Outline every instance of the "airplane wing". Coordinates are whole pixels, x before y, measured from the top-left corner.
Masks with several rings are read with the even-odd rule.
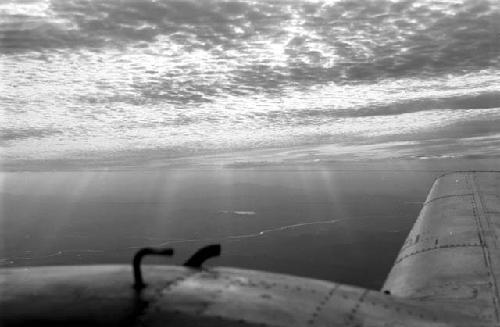
[[[130,267],[121,265],[107,266],[92,266],[17,268],[2,269],[0,277],[0,326],[215,326],[295,327],[312,326],[441,326],[447,326],[446,321],[458,321],[460,326],[487,326],[484,321],[454,311],[452,306],[438,307],[412,300],[401,299],[372,290],[334,283],[286,275],[230,268],[216,268],[200,270],[176,266],[143,265],[144,279],[147,286],[139,291],[132,287],[132,272]]]
[[[500,173],[456,173],[441,177],[435,183],[420,215],[393,267],[384,287],[389,293],[324,281],[279,274],[231,268],[196,268],[201,260],[195,255],[188,266],[167,266],[143,265],[140,279],[131,266],[123,265],[95,266],[0,268],[0,326],[227,326],[293,327],[298,326],[369,326],[373,327],[406,326],[477,326],[498,326],[498,292],[497,288],[499,257],[497,246],[497,227],[500,222]],[[166,253],[165,249],[148,252]]]
[[[468,312],[479,317],[499,323],[500,251],[498,238],[500,234],[500,172],[458,172],[445,175],[437,179],[432,188],[417,220],[405,242],[384,285],[383,289],[398,297],[436,303],[453,303],[461,308],[462,312]]]

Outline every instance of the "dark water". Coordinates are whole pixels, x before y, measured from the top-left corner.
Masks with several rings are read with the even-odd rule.
[[[173,171],[149,172],[31,172],[3,174],[3,186],[1,227],[0,266],[118,263],[128,263],[138,247],[156,245],[174,246],[176,257],[160,262],[181,263],[198,247],[219,241],[223,247],[222,257],[211,260],[211,264],[259,269],[324,279],[374,288],[381,286],[403,241],[417,216],[434,179],[443,172],[436,171],[342,171],[320,170],[233,170]]]

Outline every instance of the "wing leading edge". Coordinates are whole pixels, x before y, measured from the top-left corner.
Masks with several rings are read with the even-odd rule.
[[[500,233],[500,172],[458,172],[445,175],[437,179],[432,188],[418,218],[406,240],[387,279],[383,288],[395,296],[436,303],[453,303],[464,312],[499,324],[500,251],[498,241]]]

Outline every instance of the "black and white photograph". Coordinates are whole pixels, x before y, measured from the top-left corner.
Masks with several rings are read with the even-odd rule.
[[[0,327],[42,326],[381,327],[425,326],[500,327],[500,0],[0,0]]]

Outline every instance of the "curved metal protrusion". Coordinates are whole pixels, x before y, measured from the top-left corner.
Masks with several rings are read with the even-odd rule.
[[[174,254],[174,250],[171,248],[142,248],[134,255],[133,262],[134,286],[135,290],[142,290],[146,285],[143,280],[142,276],[141,265],[142,258],[147,255],[156,255],[171,256]]]
[[[221,252],[221,248],[220,244],[213,244],[204,247],[200,249],[187,260],[184,264],[184,266],[197,269],[201,269],[202,268],[202,264],[208,259],[214,257],[220,256]]]

